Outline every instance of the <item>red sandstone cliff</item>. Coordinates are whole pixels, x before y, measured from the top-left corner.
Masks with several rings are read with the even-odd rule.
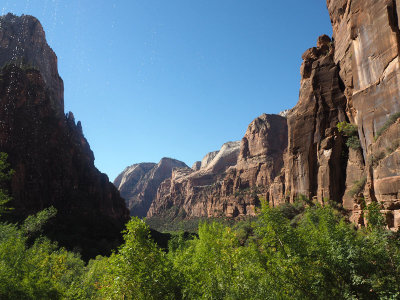
[[[157,197],[152,203],[147,216],[151,218],[155,216],[159,217],[167,214],[186,218],[199,217],[218,217],[222,216],[237,217],[256,214],[256,208],[259,204],[259,196],[266,194],[269,186],[280,172],[283,165],[283,156],[287,143],[287,127],[285,118],[277,115],[268,115],[264,114],[252,122],[241,142],[230,143],[224,144],[220,151],[207,154],[202,161],[200,169],[174,169],[171,178],[164,181],[158,190]]]

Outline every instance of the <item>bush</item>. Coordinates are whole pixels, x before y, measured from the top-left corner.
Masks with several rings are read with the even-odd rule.
[[[346,138],[347,136],[346,143],[347,147],[351,148],[352,149],[357,150],[361,148],[361,146],[358,135],[358,127],[355,125],[345,122],[339,122],[337,125],[338,131],[342,133]]]
[[[375,138],[376,141],[391,125],[395,123],[398,118],[400,118],[400,112],[397,112],[389,117],[388,119],[384,124],[377,132]]]
[[[355,125],[348,123],[344,121],[345,122],[339,122],[337,125],[338,130],[346,136],[350,137],[351,136],[358,136],[358,127]]]
[[[86,271],[84,263],[78,255],[59,247],[54,243],[43,237],[37,238],[34,242],[28,243],[29,235],[26,233],[33,233],[32,229],[39,230],[47,215],[51,215],[53,212],[45,211],[29,218],[25,224],[35,224],[33,227],[28,225],[29,231],[19,228],[15,225],[7,224],[0,224],[0,299],[87,299],[86,291],[91,288],[82,284],[82,279],[83,275]]]
[[[357,195],[362,192],[365,186],[367,179],[368,178],[364,177],[359,180],[360,181],[355,181],[353,184],[352,188],[350,189],[349,194],[352,198],[353,197]]]
[[[8,212],[11,208],[6,206],[7,204],[11,199],[7,192],[3,187],[8,183],[14,173],[14,171],[10,168],[10,164],[7,162],[8,156],[5,152],[0,152],[0,217],[2,216],[1,215]]]
[[[112,254],[105,265],[108,269],[104,273],[99,282],[99,292],[104,298],[111,299],[176,299],[180,297],[180,291],[174,280],[175,276],[172,272],[172,267],[171,263],[167,258],[165,252],[160,249],[151,238],[149,228],[144,221],[137,218],[133,218],[128,222],[124,237],[125,242],[119,249],[118,253]],[[91,264],[95,266],[98,264]]]
[[[368,158],[368,163],[374,168],[378,166],[380,161],[384,158],[385,158],[386,155],[384,151],[382,151],[375,153],[371,154]]]
[[[352,136],[347,138],[346,143],[347,147],[348,147],[354,150],[357,150],[361,148],[361,145],[358,136]]]

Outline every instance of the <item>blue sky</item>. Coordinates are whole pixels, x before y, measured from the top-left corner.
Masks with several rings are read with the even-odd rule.
[[[294,106],[298,100],[301,56],[306,49],[315,45],[318,35],[332,33],[325,0],[287,1],[250,0],[123,0],[116,1],[68,0],[5,0],[0,6],[2,13],[28,14],[36,16],[41,22],[46,32],[48,42],[58,56],[59,72],[65,83],[65,110],[73,112],[77,120],[81,120],[84,132],[96,157],[95,165],[112,179],[128,165],[140,162],[158,162],[163,156],[172,157],[186,162],[190,166],[208,152],[219,149],[224,142],[242,139],[250,121],[263,113],[276,113]]]

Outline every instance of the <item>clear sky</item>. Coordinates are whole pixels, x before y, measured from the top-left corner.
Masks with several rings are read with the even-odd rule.
[[[74,112],[76,120],[81,120],[84,132],[96,157],[96,166],[113,180],[126,166],[140,162],[157,162],[163,157],[171,157],[184,161],[190,166],[208,152],[219,149],[223,143],[241,139],[251,121],[263,113],[276,113],[294,106],[298,100],[301,56],[306,49],[316,45],[317,37],[322,34],[331,35],[332,29],[324,0],[294,0],[280,1],[258,0],[59,0],[3,0],[0,5],[3,14],[9,12],[34,15],[40,20],[46,32],[48,42],[58,56],[59,72],[64,81],[65,89],[65,110]]]

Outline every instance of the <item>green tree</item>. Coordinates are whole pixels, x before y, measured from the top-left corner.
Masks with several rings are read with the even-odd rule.
[[[159,248],[151,238],[149,229],[145,222],[137,218],[133,218],[128,224],[124,236],[125,243],[119,249],[118,253],[112,254],[108,261],[108,266],[109,270],[102,275],[98,284],[101,295],[109,299],[180,299],[180,290],[175,283],[172,265],[169,261],[164,251]],[[92,265],[95,266],[100,263]]]

